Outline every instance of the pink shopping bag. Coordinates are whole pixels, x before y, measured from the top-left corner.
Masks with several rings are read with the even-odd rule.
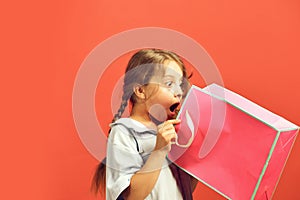
[[[255,199],[264,200],[271,199],[278,181],[283,169],[296,137],[299,127],[292,123],[231,91],[215,84],[213,84],[201,89],[196,86],[192,86],[185,100],[179,113],[178,118],[182,121],[177,130],[178,137],[176,142],[168,156],[170,160],[197,179],[228,199],[236,199],[241,200]]]

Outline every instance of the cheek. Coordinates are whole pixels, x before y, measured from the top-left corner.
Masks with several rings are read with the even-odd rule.
[[[153,103],[158,104],[159,104],[164,107],[165,107],[165,108],[170,106],[170,103],[172,103],[172,98],[173,96],[169,90],[165,88],[163,88],[159,90],[153,99],[154,100]]]
[[[162,88],[160,91],[160,95],[159,95],[162,100],[166,101],[170,101],[172,100],[174,96],[172,92],[167,88]]]
[[[148,113],[157,120],[162,122],[166,120],[167,118],[167,114],[166,110],[162,105],[158,104],[153,104],[149,109]]]
[[[165,106],[169,106],[170,102],[172,103],[174,96],[172,92],[167,88],[161,87],[157,88],[156,89],[156,90],[151,91],[147,92],[147,101],[146,99],[147,105],[148,105],[161,104],[159,105]]]

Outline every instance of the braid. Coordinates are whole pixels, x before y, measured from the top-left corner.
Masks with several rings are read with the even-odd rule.
[[[128,90],[126,94],[126,92],[125,87],[123,87],[124,91],[124,94],[123,94],[121,103],[119,108],[116,114],[115,114],[113,119],[112,122],[114,122],[119,119],[120,119],[125,110],[126,106],[127,108],[129,97],[130,99],[131,94],[128,94]]]
[[[120,119],[128,103],[127,100],[123,99],[121,103],[120,108],[119,108],[117,113],[115,114],[113,119],[112,122],[114,122],[119,119]]]

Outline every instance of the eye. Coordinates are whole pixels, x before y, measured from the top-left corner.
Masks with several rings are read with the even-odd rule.
[[[182,87],[184,86],[184,82],[182,81],[181,80],[179,84],[181,88]]]
[[[166,81],[165,84],[167,87],[172,87],[174,85],[174,81]]]

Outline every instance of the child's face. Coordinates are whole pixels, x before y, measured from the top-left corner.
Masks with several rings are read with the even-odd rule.
[[[164,63],[165,72],[163,76],[153,77],[147,87],[146,92],[149,98],[146,101],[146,106],[148,111],[150,115],[160,121],[164,121],[167,119],[174,118],[175,114],[176,114],[175,110],[179,105],[181,101],[182,95],[183,93],[181,87],[183,77],[183,73],[180,67],[176,62],[172,61],[168,61]]]

